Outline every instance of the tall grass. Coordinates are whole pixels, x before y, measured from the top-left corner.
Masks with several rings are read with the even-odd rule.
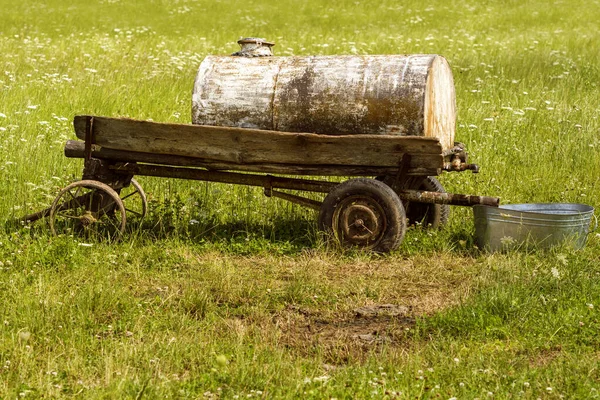
[[[471,211],[454,207],[449,226],[438,232],[411,229],[399,251],[383,256],[327,249],[316,232],[313,212],[262,195],[259,189],[164,179],[139,178],[150,199],[150,214],[142,227],[133,226],[124,242],[111,245],[51,237],[43,222],[30,227],[7,224],[0,234],[0,398],[30,397],[133,398],[248,398],[362,398],[455,397],[594,398],[599,390],[598,360],[600,235],[593,231],[583,251],[559,250],[488,255],[473,246]],[[48,206],[60,188],[81,177],[82,163],[62,156],[64,141],[74,137],[71,121],[75,114],[121,116],[167,122],[189,123],[192,83],[204,55],[233,53],[239,36],[260,36],[276,41],[276,55],[433,53],[445,55],[453,68],[458,104],[457,140],[464,142],[481,173],[446,174],[440,178],[449,192],[498,196],[505,202],[581,202],[600,208],[599,33],[600,7],[599,1],[483,1],[377,2],[343,1],[270,2],[128,1],[0,1],[0,219],[4,222]],[[352,311],[361,306],[388,303],[411,306],[405,317],[361,319]],[[382,340],[369,344],[354,334],[371,334]]]

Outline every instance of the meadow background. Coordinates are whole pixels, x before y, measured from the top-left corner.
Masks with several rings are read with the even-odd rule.
[[[315,213],[262,195],[259,189],[175,180],[139,178],[150,199],[150,213],[143,225],[131,228],[123,243],[82,243],[72,238],[51,238],[47,225],[15,226],[12,219],[48,206],[60,188],[81,177],[82,161],[63,157],[63,142],[74,137],[71,120],[78,113],[189,123],[193,78],[204,55],[233,53],[241,36],[259,36],[276,42],[275,55],[436,53],[446,56],[454,72],[458,111],[457,140],[464,142],[481,173],[444,174],[440,179],[449,192],[498,196],[504,202],[579,202],[600,208],[600,2],[596,0],[542,1],[268,1],[0,0],[0,215],[4,228],[0,232],[0,398],[527,398],[598,398],[600,387],[600,233],[592,231],[584,250],[523,251],[490,255],[474,247],[471,209],[453,207],[449,224],[441,231],[410,229],[400,250],[386,256],[328,249],[316,232]],[[390,303],[403,306],[402,316],[356,317],[357,307]]]

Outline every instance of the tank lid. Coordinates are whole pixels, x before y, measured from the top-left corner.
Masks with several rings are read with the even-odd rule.
[[[271,48],[276,44],[273,42],[269,42],[262,38],[247,37],[239,40],[237,42],[241,47],[240,51],[233,53],[232,56],[254,57],[271,56],[273,55]]]

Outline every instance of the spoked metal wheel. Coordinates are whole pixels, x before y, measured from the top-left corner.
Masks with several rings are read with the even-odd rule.
[[[131,179],[129,186],[122,188],[119,192],[120,198],[124,205],[127,215],[127,219],[130,220],[137,218],[141,220],[146,216],[148,207],[147,198],[145,193],[140,184],[135,179]]]
[[[50,209],[49,218],[50,229],[54,235],[69,235],[80,236],[88,240],[107,240],[112,241],[119,240],[124,232],[126,221],[126,211],[123,203],[116,191],[101,182],[90,180],[83,180],[71,184],[64,188],[55,199]]]
[[[321,208],[319,218],[319,228],[330,233],[343,245],[349,247],[358,247],[380,252],[387,252],[396,249],[402,241],[406,228],[406,218],[402,203],[398,196],[390,187],[383,183],[372,179],[359,178],[350,180],[336,186],[326,197]]]

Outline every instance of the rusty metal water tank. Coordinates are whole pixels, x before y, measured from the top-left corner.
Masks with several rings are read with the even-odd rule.
[[[273,44],[263,39],[246,38],[239,41],[243,49],[230,56],[207,56],[200,65],[193,89],[192,120],[193,124],[241,127],[292,132],[306,132],[337,135],[344,134],[383,134],[437,137],[445,149],[453,148],[454,144],[456,113],[454,84],[451,71],[446,59],[438,55],[313,56],[273,57],[271,51]]]

